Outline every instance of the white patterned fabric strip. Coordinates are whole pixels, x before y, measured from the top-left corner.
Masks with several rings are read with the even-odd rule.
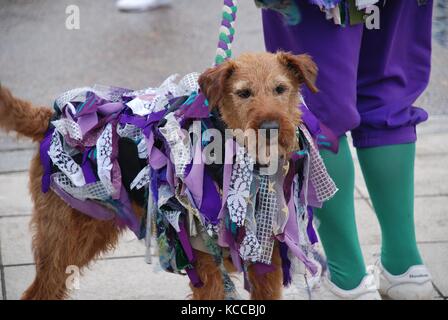
[[[106,190],[101,182],[90,183],[80,187],[76,187],[66,175],[60,172],[52,175],[53,181],[63,190],[75,198],[84,201],[87,199],[101,200],[104,201],[110,198],[110,194]]]
[[[147,139],[143,139],[138,143],[137,147],[139,159],[141,159],[146,160],[148,156]]]
[[[300,198],[300,188],[298,176],[296,173],[293,180],[293,196],[294,204],[296,212],[296,219],[299,231],[299,243],[302,245],[309,245],[309,240],[307,236],[308,217],[306,205],[303,204]]]
[[[279,208],[278,208],[276,191],[273,188],[270,176],[260,176],[260,187],[258,197],[258,207],[257,205],[255,216],[257,224],[257,232],[256,236],[262,248],[261,256],[259,261],[263,263],[270,264],[271,262],[274,244],[273,227],[275,216],[278,212]]]
[[[164,212],[165,217],[168,221],[173,227],[176,231],[176,232],[180,232],[179,219],[181,212],[182,211],[165,211],[164,209],[163,214]]]
[[[75,186],[80,187],[86,184],[83,172],[80,166],[64,151],[62,143],[61,142],[60,135],[56,129],[53,133],[51,143],[48,154],[52,161],[71,181]]]
[[[139,141],[143,138],[143,134],[141,129],[134,125],[128,124],[124,124],[126,125],[118,125],[117,128],[117,133],[120,137],[124,138],[128,138],[133,140],[135,141]]]
[[[151,113],[151,103],[152,102],[141,99],[137,97],[132,100],[126,104],[132,111],[134,115],[145,116]]]
[[[97,163],[98,169],[97,173],[100,180],[110,195],[116,193],[112,184],[112,180],[111,173],[113,164],[111,160],[112,152],[112,124],[108,123],[98,139],[96,144],[97,150]]]
[[[139,190],[144,187],[150,184],[150,177],[149,172],[150,174],[150,169],[149,165],[147,166],[141,170],[132,182],[130,186],[131,191],[132,190],[134,189]]]
[[[334,182],[328,173],[322,159],[316,146],[309,132],[303,123],[298,126],[303,133],[307,141],[310,148],[310,178],[314,188],[315,188],[317,200],[320,202],[324,202],[332,198],[337,191],[338,190]]]
[[[72,120],[65,118],[63,118],[59,120],[52,121],[52,123],[57,131],[63,135],[68,135],[69,137],[78,141],[82,140],[83,135],[82,134],[80,126],[75,122]]]
[[[197,92],[199,90],[198,79],[200,74],[195,72],[185,75],[179,82],[178,87],[175,93],[172,94],[175,96],[188,96],[192,94],[193,92]]]
[[[233,166],[227,200],[227,205],[231,221],[240,227],[244,225],[245,217],[247,209],[247,202],[249,198],[253,175],[252,176],[253,171],[254,161],[252,157],[247,153],[243,147],[236,146],[238,149],[236,155],[235,162]]]
[[[55,104],[61,112],[66,105],[68,103],[74,99],[76,97],[82,94],[85,96],[86,92],[94,90],[90,87],[83,87],[81,88],[77,88],[66,92],[61,95],[56,99]]]
[[[192,160],[192,154],[190,138],[181,128],[179,123],[172,112],[165,117],[167,121],[164,127],[159,129],[160,133],[164,136],[170,147],[170,155],[174,164],[176,176],[182,178],[185,176],[185,170],[187,166]]]
[[[243,240],[240,245],[239,253],[241,257],[244,261],[248,261],[255,262],[259,261],[261,258],[262,253],[262,249],[258,240],[255,234],[251,232],[246,232],[246,234]]]

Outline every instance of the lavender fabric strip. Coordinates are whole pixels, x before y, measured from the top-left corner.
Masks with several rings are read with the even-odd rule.
[[[60,188],[57,184],[52,181],[51,184],[51,189],[66,203],[72,208],[81,212],[95,219],[100,220],[112,220],[115,216],[113,211],[91,200],[82,201],[74,198]]]

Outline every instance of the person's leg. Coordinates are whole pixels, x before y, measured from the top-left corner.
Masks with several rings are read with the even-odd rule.
[[[322,208],[315,211],[316,216],[318,220],[318,231],[327,259],[331,275],[331,281],[340,288],[346,290],[350,290],[356,288],[366,274],[364,262],[359,242],[355,219],[354,200],[354,166],[346,135],[339,138],[339,148],[338,155],[326,150],[321,151],[322,158],[330,175],[339,189],[335,196],[324,204]]]
[[[380,29],[365,31],[363,36],[358,77],[358,109],[361,116],[361,124],[353,133],[354,142],[372,202],[382,230],[382,248],[381,261],[385,269],[393,275],[403,274],[412,266],[422,263],[417,247],[413,214],[414,184],[414,167],[416,132],[415,126],[428,118],[425,110],[411,106],[426,87],[429,80],[431,44],[431,21],[432,1],[428,1],[426,5],[419,6],[417,1],[388,1],[381,9],[381,20]]]
[[[332,22],[326,20],[324,15],[317,6],[309,5],[304,1],[299,3],[303,21],[297,26],[287,26],[280,14],[269,10],[263,10],[263,21],[266,47],[268,51],[273,52],[279,50],[290,51],[295,54],[309,53],[319,67],[317,83],[320,93],[312,94],[304,88],[303,92],[306,103],[313,113],[338,136],[343,136],[340,140],[340,148],[338,154],[333,154],[328,151],[323,151],[322,155],[330,175],[334,180],[339,190],[333,199],[325,203],[323,208],[316,212],[319,223],[318,231],[326,254],[329,266],[331,281],[341,289],[350,290],[358,286],[365,274],[365,267],[358,239],[354,211],[354,173],[352,160],[345,135],[346,132],[358,126],[360,121],[356,106],[356,86],[357,68],[362,30],[362,26],[343,28],[337,26]]]
[[[382,240],[381,261],[386,270],[395,275],[404,274],[411,266],[421,264],[422,262],[416,243],[413,212],[414,198],[414,171],[415,143],[388,146],[358,149],[358,156],[370,195],[381,226],[382,234]]]

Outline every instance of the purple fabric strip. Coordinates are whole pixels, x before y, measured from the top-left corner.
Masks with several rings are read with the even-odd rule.
[[[48,192],[51,183],[51,179],[52,163],[48,153],[51,144],[52,136],[55,128],[49,128],[45,134],[44,138],[40,144],[40,160],[43,167],[44,171],[42,178],[41,187],[42,192],[44,193]]]
[[[202,155],[201,144],[198,140],[194,146],[194,155],[191,163],[187,166],[186,170],[186,174],[184,178],[184,182],[194,200],[194,204],[199,210],[202,206],[203,196],[205,191],[207,191],[204,186],[205,164],[202,160]]]
[[[106,103],[99,106],[98,107],[98,113],[99,113],[103,116],[108,116],[115,113],[120,112],[127,107],[122,103],[120,102],[109,102],[111,103]]]
[[[121,186],[120,194],[120,198],[118,200],[121,206],[119,213],[118,218],[121,219],[128,228],[133,231],[137,238],[141,239],[141,223],[137,216],[132,207],[131,201],[125,188]]]
[[[304,264],[313,275],[317,272],[317,266],[313,262],[309,260],[300,247],[299,242],[299,229],[296,218],[297,214],[295,208],[293,197],[291,197],[288,203],[288,209],[289,211],[288,220],[286,224],[284,234],[276,237],[280,242],[284,242],[295,256],[304,263]]]
[[[235,142],[231,139],[227,139],[225,143],[225,159],[223,171],[224,171],[223,178],[223,188],[222,192],[223,192],[222,198],[221,209],[218,215],[218,219],[223,219],[225,215],[227,206],[227,199],[232,171],[233,165],[233,157],[235,153]]]
[[[98,122],[98,116],[96,112],[93,112],[79,117],[76,122],[77,122],[81,130],[83,137],[93,128],[95,127]]]
[[[181,221],[179,226],[180,228],[180,232],[178,232],[178,234],[179,240],[186,255],[191,265],[192,264],[196,261],[193,249],[189,241],[185,225],[185,221]],[[193,268],[186,268],[187,275],[189,276],[190,280],[194,287],[201,287],[204,285],[203,284],[198,275],[196,270]]]
[[[155,170],[161,169],[163,167],[167,164],[168,160],[168,159],[158,148],[154,147],[154,135],[152,131],[151,131],[147,137],[145,137],[147,146],[148,156],[148,161],[150,166]]]
[[[315,230],[313,224],[313,208],[309,206],[308,206],[307,210],[308,214],[308,218],[307,233],[309,239],[312,245],[318,242],[318,238]]]
[[[206,99],[204,95],[201,93],[197,95],[195,99],[191,104],[186,106],[181,112],[183,112],[183,117],[186,119],[199,119],[208,118],[209,116],[209,109],[205,103]]]
[[[203,190],[203,196],[200,211],[207,219],[210,222],[214,225],[218,224],[219,220],[218,217],[221,207],[221,199],[215,184],[212,178],[204,171]]]
[[[285,243],[280,242],[279,244],[279,248],[280,254],[282,261],[283,280],[283,284],[284,286],[288,286],[291,284],[292,280],[290,272],[291,262],[288,256],[288,248]]]
[[[255,269],[255,273],[259,276],[261,276],[267,273],[269,273],[275,271],[275,267],[273,264],[269,265],[264,263],[256,262],[258,263],[255,263],[251,266]]]
[[[319,121],[316,117],[304,104],[300,105],[300,109],[302,113],[302,120],[308,129],[310,133],[316,141],[319,148],[330,150],[334,153],[338,153],[339,141],[338,137],[334,134],[332,130]]]
[[[195,258],[192,246],[191,245],[186,231],[185,222],[183,221],[179,224],[180,230],[178,233],[179,239],[187,257],[190,263],[194,263],[195,262]]]
[[[81,110],[79,110],[79,106],[77,112],[76,117],[80,117],[88,114],[95,113],[97,110],[98,105],[105,102],[105,100],[103,100],[97,96],[94,92],[90,91],[89,90],[86,94],[86,99],[84,102]]]
[[[203,282],[201,281],[197,272],[194,268],[187,268],[186,271],[189,278],[192,284],[195,288],[198,288],[203,287]]]
[[[307,257],[299,246],[298,243],[293,240],[288,233],[285,232],[283,239],[285,243],[291,251],[299,260],[303,262],[306,268],[314,275],[316,274],[318,270],[316,265],[311,261]]]
[[[88,156],[89,156],[89,152],[91,151],[91,148],[87,148],[84,152],[83,157],[83,159],[81,167],[85,178],[86,184],[88,184],[96,182],[97,180],[93,170]]]
[[[120,115],[119,119],[119,123],[122,124],[129,124],[134,125],[139,128],[142,129],[144,128],[147,123],[146,119],[144,117],[136,115],[132,115],[124,113]]]

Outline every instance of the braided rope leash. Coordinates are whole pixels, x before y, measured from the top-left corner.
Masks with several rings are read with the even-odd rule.
[[[219,65],[227,59],[231,58],[232,54],[232,50],[231,49],[234,38],[235,31],[234,26],[236,18],[237,8],[237,0],[224,0],[222,19],[221,25],[219,33],[219,41],[215,59],[215,65]]]

